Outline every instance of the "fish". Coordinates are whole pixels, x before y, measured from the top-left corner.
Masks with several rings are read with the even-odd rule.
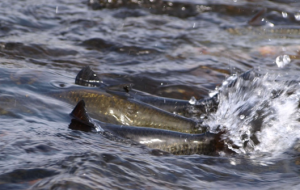
[[[109,123],[139,126],[157,128],[188,133],[202,133],[206,131],[208,127],[201,124],[201,120],[196,121],[187,117],[183,117],[180,113],[184,112],[203,113],[210,109],[216,108],[217,104],[217,99],[214,97],[197,101],[197,104],[193,105],[189,101],[155,96],[147,93],[132,89],[132,84],[111,85],[103,83],[96,73],[88,66],[82,68],[75,78],[75,84],[82,86],[91,87],[88,89],[82,90],[70,90],[60,93],[59,92],[59,97],[74,104],[81,98],[86,102],[86,106],[92,116],[100,120],[104,120]]]
[[[267,9],[265,7],[256,14],[247,22],[247,26],[243,27],[232,27],[226,28],[226,31],[232,35],[242,36],[243,35],[250,35],[255,36],[255,39],[263,39],[278,38],[289,39],[298,38],[300,34],[300,29],[299,27],[295,27],[277,26],[274,24],[268,21],[266,18]]]
[[[245,35],[260,35],[257,37],[262,38],[266,37],[273,38],[282,38],[287,39],[292,38],[290,39],[297,38],[298,38],[300,34],[300,28],[294,28],[288,27],[290,28],[276,27],[269,28],[263,27],[257,27],[247,26],[249,27],[239,28],[227,28],[226,30],[232,35],[236,35],[240,36]]]
[[[27,103],[30,98],[35,99],[34,94],[38,94],[44,97],[49,97],[60,101],[70,105],[70,107],[75,106],[78,101],[82,99],[86,102],[86,106],[91,116],[102,121],[114,124],[128,125],[158,128],[188,133],[202,133],[207,130],[207,126],[202,125],[202,121],[189,118],[174,114],[141,101],[112,93],[108,93],[108,87],[97,87],[85,86],[54,81],[50,82],[51,86],[49,86],[49,80],[53,79],[53,76],[48,73],[40,73],[40,75],[34,75],[32,70],[30,71],[24,71],[11,74],[8,71],[9,80],[2,81],[2,87],[6,86],[17,85],[16,88],[21,89],[20,96],[16,97],[12,91],[11,97],[8,97],[10,93],[4,97],[5,93],[0,97],[5,103],[6,97],[11,98],[15,105],[19,106]],[[7,110],[5,107],[1,110],[5,115],[6,111],[14,111],[9,107],[16,108],[9,105],[8,105]],[[44,105],[36,104],[41,106],[41,109],[49,109],[49,105]],[[44,102],[41,98],[41,104]]]
[[[110,94],[100,89],[96,88],[86,88],[79,86],[75,86],[67,89],[57,91],[57,92],[54,91],[50,92],[50,96],[68,103],[74,106],[78,101],[83,100],[86,102],[86,107],[93,117],[97,119],[103,119],[107,122],[116,124],[148,127],[157,128],[176,131],[180,132],[191,133],[202,133],[206,131],[207,127],[201,124],[203,121],[198,121],[171,113],[142,102],[131,99],[122,98],[122,97]]]
[[[198,116],[202,114],[206,114],[217,109],[218,103],[217,96],[206,98],[199,100],[192,101],[177,99],[170,98],[157,96],[144,92],[134,89],[132,83],[128,84],[122,84],[110,86],[110,85],[104,83],[98,76],[89,66],[84,66],[77,76],[76,75],[75,84],[81,85],[85,86],[96,87],[104,89],[107,93],[119,96],[123,98],[130,99],[135,101],[139,101],[156,107],[162,109],[171,113],[175,113],[179,115],[187,117]]]
[[[119,137],[127,140],[129,139],[138,144],[144,145],[152,149],[156,149],[176,155],[188,155],[195,154],[214,155],[218,155],[220,151],[224,151],[224,143],[220,138],[220,134],[216,134],[207,132],[200,134],[189,134],[178,132],[160,129],[132,126],[116,125],[103,122],[99,121],[92,120],[88,114],[86,109],[84,100],[80,100],[77,104],[74,109],[70,114],[73,118],[69,126],[70,129],[79,130],[87,132],[91,131],[99,126],[103,129],[102,134],[105,132],[108,132],[113,135],[115,139]]]

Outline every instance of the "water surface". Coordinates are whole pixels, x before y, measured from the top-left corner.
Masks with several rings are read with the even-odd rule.
[[[0,103],[0,189],[200,189],[283,189],[299,189],[299,183],[299,109],[299,52],[300,22],[299,3],[295,1],[265,0],[261,1],[231,0],[214,1],[196,0],[167,1],[157,0],[120,1],[90,0],[54,0],[50,2],[45,0],[1,0],[0,5]],[[43,89],[57,88],[56,84],[73,85],[77,72],[85,65],[91,66],[104,82],[109,84],[132,83],[136,89],[160,96],[190,100],[193,96],[197,99],[208,97],[217,86],[221,94],[219,107],[217,111],[206,116],[205,123],[211,126],[212,131],[219,129],[227,130],[226,142],[240,146],[234,149],[237,155],[226,156],[222,154],[218,157],[199,155],[167,156],[157,156],[150,154],[148,148],[112,141],[96,133],[89,133],[67,129],[70,122],[69,114],[75,106],[50,97],[42,93]],[[252,69],[258,74],[252,81],[239,79],[235,87],[228,88],[228,82],[237,75]],[[251,19],[260,11],[262,16],[257,19]]]

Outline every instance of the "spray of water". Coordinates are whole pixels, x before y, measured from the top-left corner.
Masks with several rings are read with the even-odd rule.
[[[219,105],[217,111],[211,114],[204,123],[211,127],[212,132],[221,131],[226,131],[224,138],[230,149],[240,154],[247,154],[252,156],[259,155],[263,153],[267,153],[273,157],[279,155],[290,148],[300,136],[300,124],[299,120],[300,116],[299,106],[300,94],[300,87],[299,83],[292,81],[281,81],[278,76],[271,76],[269,73],[262,76],[257,75],[252,71],[238,77],[234,76],[227,79],[217,91],[219,95]]]

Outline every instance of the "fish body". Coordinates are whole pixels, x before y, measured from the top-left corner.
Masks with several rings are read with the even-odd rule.
[[[230,34],[235,35],[240,35],[238,36],[245,35],[254,35],[258,37],[256,38],[285,38],[283,39],[290,38],[298,38],[300,34],[300,28],[275,28],[257,27],[247,26],[249,27],[239,28],[228,28],[227,30]]]
[[[210,98],[199,100],[190,101],[188,100],[176,99],[164,97],[157,96],[144,92],[132,88],[134,84],[124,84],[116,85],[112,86],[104,83],[92,69],[88,66],[86,66],[78,73],[75,79],[75,84],[91,87],[97,87],[106,91],[107,93],[119,96],[127,99],[131,99],[137,101],[143,102],[172,113],[177,113],[175,114],[185,116],[187,117],[198,116],[203,113],[206,113],[217,108],[218,104],[217,96]]]
[[[184,155],[199,154],[212,155],[216,153],[218,146],[217,135],[209,132],[201,134],[189,134],[159,129],[148,128],[132,126],[128,126],[116,125],[100,123],[101,127],[107,131],[109,131],[114,134],[121,137],[132,140],[153,149],[157,149],[177,155]]]
[[[60,99],[74,105],[79,101],[83,99],[86,103],[86,107],[89,113],[95,118],[100,120],[104,120],[107,122],[117,124],[157,128],[175,131],[189,133],[201,133],[207,130],[205,127],[200,125],[202,123],[197,122],[192,119],[183,117],[163,110],[155,107],[151,105],[132,99],[123,98],[119,96],[106,93],[106,92],[98,88],[89,88],[79,86],[71,88],[62,90],[64,91],[59,90],[58,92],[51,92],[50,96]]]
[[[205,127],[201,126],[201,122],[174,114],[138,100],[133,98],[112,93],[107,93],[108,89],[104,87],[88,87],[80,85],[74,85],[69,83],[59,82],[53,79],[53,74],[45,72],[37,72],[33,70],[26,70],[11,71],[5,70],[1,71],[3,77],[0,82],[3,92],[0,97],[0,101],[5,102],[8,97],[13,103],[2,108],[0,113],[12,112],[19,107],[23,109],[23,105],[30,106],[35,104],[30,102],[37,98],[41,100],[36,106],[44,110],[48,109],[52,105],[47,105],[50,97],[67,103],[74,107],[78,101],[83,100],[86,102],[86,106],[91,116],[102,121],[115,124],[139,126],[165,129],[189,133],[201,133],[207,130]],[[5,88],[5,86],[9,86],[9,88]],[[32,109],[28,107],[30,111]]]
[[[78,102],[71,115],[75,120],[77,122],[71,121],[70,128],[74,129],[78,129],[84,131],[90,131],[98,126],[106,132],[110,133],[116,138],[120,137],[124,139],[129,139],[135,142],[146,146],[153,149],[157,149],[177,155],[203,154],[208,155],[216,155],[218,151],[223,150],[224,145],[220,140],[220,135],[207,132],[202,134],[189,134],[166,130],[160,129],[131,126],[128,126],[111,124],[99,121],[93,121],[89,116],[85,108],[85,104],[83,100]]]
[[[148,104],[161,109],[168,112],[187,117],[200,117],[201,114],[205,114],[217,108],[218,104],[217,96],[205,99],[192,101],[177,99],[170,98],[157,96],[144,92],[137,90],[132,88],[133,84],[123,84],[111,86],[107,84],[105,84],[89,66],[85,66],[77,75],[75,80],[75,84],[91,87],[96,87],[101,89],[105,91],[110,94],[115,95],[128,100],[136,101]]]
[[[64,102],[72,106],[81,100],[86,101],[85,106],[90,115],[94,118],[98,120],[97,122],[105,131],[110,133],[117,138],[128,139],[154,149],[159,149],[174,154],[202,154],[211,155],[215,154],[218,149],[220,143],[216,140],[217,135],[210,133],[202,133],[207,130],[201,123],[194,120],[177,115],[151,105],[151,101],[155,100],[160,104],[166,103],[172,106],[176,105],[178,101],[173,99],[166,99],[149,95],[133,90],[119,94],[106,86],[96,87],[89,87],[67,83],[53,81],[53,74],[43,73],[24,70],[20,72],[3,71],[3,79],[0,81],[3,92],[0,99],[9,104],[0,112],[5,114],[6,110],[13,112],[18,111],[21,105],[25,108],[29,108],[28,115],[32,112],[53,109],[57,106],[62,109],[66,104],[57,105],[58,102]],[[181,105],[188,105],[186,101],[179,101]],[[56,98],[54,108],[50,103]],[[10,86],[6,90],[5,86]],[[38,111],[34,109],[38,107]],[[31,111],[30,106],[33,106]]]
[[[191,117],[195,116],[198,117],[202,114],[205,114],[212,110],[216,109],[218,104],[217,100],[218,101],[216,96],[210,98],[192,101],[162,97],[153,95],[133,89],[123,91],[121,87],[121,89],[113,91],[114,90],[106,90],[108,93],[115,94],[119,96],[126,97],[126,98],[142,102],[164,110],[179,115],[187,117]]]

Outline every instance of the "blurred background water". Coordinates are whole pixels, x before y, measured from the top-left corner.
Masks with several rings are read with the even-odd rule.
[[[244,188],[251,189],[298,189],[300,185],[299,176],[299,147],[297,140],[300,136],[298,118],[299,92],[298,88],[299,74],[300,3],[295,0],[166,0],[51,0],[0,0],[0,89],[1,93],[0,100],[0,189],[240,189]],[[32,92],[34,80],[44,83],[44,88],[52,88],[57,81],[67,84],[73,84],[77,72],[85,65],[91,66],[103,81],[111,84],[126,83],[133,83],[136,89],[160,96],[189,100],[193,96],[198,99],[205,98],[218,86],[222,94],[218,111],[209,116],[206,122],[214,130],[220,126],[229,131],[227,138],[242,146],[247,138],[249,143],[242,148],[236,150],[237,156],[222,156],[216,157],[199,155],[181,156],[153,156],[141,147],[107,140],[96,133],[86,133],[67,129],[70,121],[68,115],[75,106]],[[260,76],[251,82],[239,80],[237,86],[231,90],[226,89],[226,81],[222,86],[223,81],[232,75],[240,74],[253,68]],[[296,85],[287,85],[286,81],[296,81]],[[279,91],[278,98],[273,101],[271,97]],[[255,140],[248,134],[258,132]],[[249,130],[254,126],[259,126],[259,130]],[[17,98],[28,95],[28,99]],[[17,83],[21,77],[24,83]],[[15,98],[20,102],[16,107]],[[259,124],[258,116],[263,118]]]

